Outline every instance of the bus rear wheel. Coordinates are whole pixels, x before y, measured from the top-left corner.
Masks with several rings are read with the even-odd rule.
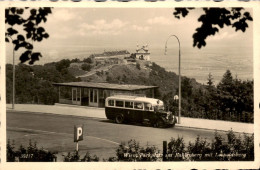
[[[124,121],[124,116],[122,114],[118,114],[117,116],[116,114],[115,121],[117,124],[122,124]]]

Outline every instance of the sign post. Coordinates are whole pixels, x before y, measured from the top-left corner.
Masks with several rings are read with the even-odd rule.
[[[167,152],[167,141],[163,141],[163,161],[166,161],[168,159],[166,158]]]
[[[76,142],[76,151],[78,151],[78,141],[82,141],[83,139],[83,125],[75,125],[74,128],[74,142]]]

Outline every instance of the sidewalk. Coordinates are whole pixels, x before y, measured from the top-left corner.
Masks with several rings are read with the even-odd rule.
[[[44,105],[22,104],[15,104],[15,111],[26,111],[30,112],[47,113],[53,114],[68,115],[79,116],[97,118],[106,119],[104,108],[96,108],[81,106],[74,106],[58,104],[59,105]],[[245,133],[253,133],[254,131],[254,124],[248,123],[243,123],[226,121],[214,120],[203,119],[191,118],[181,117],[181,124],[177,124],[175,125],[179,127],[194,128],[198,128],[200,129],[211,130],[228,131],[232,129],[234,132]],[[12,106],[11,104],[7,104],[6,107],[7,110],[11,110]]]

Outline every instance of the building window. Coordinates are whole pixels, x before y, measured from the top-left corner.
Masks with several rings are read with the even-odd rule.
[[[97,103],[98,99],[98,91],[97,90],[93,90],[94,94],[94,103]]]
[[[93,98],[94,94],[93,93],[93,89],[90,89],[90,102],[93,102]]]
[[[77,99],[77,89],[73,89],[73,101],[76,101]]]
[[[98,99],[98,90],[96,89],[90,89],[90,97],[89,95],[90,99],[90,102],[97,103]]]

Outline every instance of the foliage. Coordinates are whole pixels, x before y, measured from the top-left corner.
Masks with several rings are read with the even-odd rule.
[[[211,150],[210,146],[210,142],[209,144],[206,139],[202,140],[200,136],[198,135],[194,143],[190,142],[189,143],[188,147],[187,149],[189,153],[193,153],[195,155],[191,158],[194,161],[199,161],[203,160],[206,161],[207,159],[206,155],[209,154],[210,154]]]
[[[58,92],[57,88],[52,85],[52,83],[66,82],[71,81],[78,81],[80,80],[71,75],[68,71],[68,64],[66,60],[54,63],[47,64],[43,66],[39,65],[29,66],[24,64],[20,64],[16,66],[16,80],[15,78],[16,103],[27,103],[48,104],[53,104],[58,101]],[[12,72],[13,72],[11,64],[6,64],[6,99],[7,103],[10,103],[12,98],[12,80],[13,82]]]
[[[231,130],[226,133],[227,137],[225,142],[225,137],[220,135],[216,130],[214,137],[211,143],[206,140],[208,139],[203,139],[198,135],[194,142],[190,141],[188,145],[185,145],[183,137],[171,138],[168,144],[165,157],[166,157],[166,161],[254,161],[254,134],[251,135],[247,134],[243,134],[243,140],[240,135],[241,134],[237,135]],[[123,142],[115,149],[116,157],[110,157],[107,159],[103,159],[103,161],[110,162],[125,161],[129,162],[136,161],[162,161],[163,155],[157,147],[148,145],[148,144],[144,147],[140,146],[139,142],[135,140],[131,139],[127,143]],[[32,144],[29,140],[29,145],[26,149],[21,145],[18,151],[14,151],[14,140],[12,144],[8,139],[7,146],[7,161],[10,162],[16,161],[19,156],[19,161],[41,162],[46,161],[52,161],[56,158],[55,154],[47,151],[43,149],[38,149],[36,143]],[[62,157],[64,157],[63,162],[98,162],[100,158],[95,155],[92,156],[88,151],[81,159],[79,153],[76,149],[73,153],[69,152]]]
[[[7,151],[6,149],[7,155],[7,162],[14,162],[15,160],[16,152],[14,150],[15,146],[14,148],[14,140],[12,144],[11,143],[10,139],[8,139],[7,146]]]
[[[11,41],[14,45],[14,50],[16,51],[20,49],[20,48],[24,48],[25,51],[21,54],[20,59],[21,63],[23,63],[29,60],[29,64],[33,64],[35,61],[39,60],[39,57],[43,57],[42,56],[40,52],[33,52],[33,43],[31,42],[39,42],[49,37],[49,35],[42,26],[40,26],[42,22],[46,23],[47,19],[47,16],[52,13],[51,8],[47,7],[39,8],[38,9],[25,7],[27,8],[9,7],[11,8],[6,8],[5,13],[5,23],[9,26],[7,26],[5,35],[5,39],[6,43]],[[14,27],[22,27],[22,28],[25,32],[25,34],[18,32],[16,28]],[[25,14],[27,11],[29,12],[29,16],[27,18]]]
[[[92,67],[92,65],[87,63],[83,63],[85,64],[81,64],[83,65],[81,66],[82,70],[86,71],[90,71]]]
[[[52,162],[56,160],[56,157],[54,152],[50,152],[43,149],[44,148],[38,149],[36,141],[33,145],[30,139],[29,144],[27,148],[25,148],[21,145],[19,149],[17,151],[13,150],[15,149],[14,144],[14,140],[12,144],[11,144],[9,139],[8,138],[7,149],[7,162],[12,162],[16,161],[23,162]]]
[[[136,68],[140,70],[141,70],[141,68],[140,63],[136,63]]]
[[[134,140],[129,140],[126,145],[123,141],[116,150],[116,154],[117,156],[116,158],[112,157],[107,160],[108,161],[157,161],[161,159],[159,155],[159,150],[154,146],[149,146],[148,143],[146,147],[141,147],[138,142],[137,142]]]
[[[213,78],[211,73],[209,73],[207,80],[208,80],[207,84],[210,89],[212,87],[214,83],[213,82]]]
[[[253,20],[249,12],[243,10],[245,9],[241,8],[227,8],[229,9],[223,8],[203,8],[204,14],[199,17],[197,20],[203,24],[195,30],[197,31],[193,34],[193,46],[196,47],[201,48],[202,46],[206,46],[206,40],[208,36],[214,35],[221,29],[225,26],[230,26],[236,29],[235,30],[235,31],[239,31],[245,32],[248,26],[248,22]],[[175,10],[173,13],[174,16],[179,19],[182,17],[186,17],[189,13],[189,11],[196,9],[194,8],[175,8]]]
[[[194,143],[190,141],[188,146],[184,148],[185,144],[182,139],[183,138],[178,137],[177,139],[171,139],[168,145],[168,155],[173,155],[170,157],[168,157],[167,161],[178,161],[176,160],[183,161],[250,161],[254,160],[254,147],[253,142],[254,144],[253,134],[251,135],[244,134],[244,140],[241,139],[240,135],[237,137],[231,129],[230,131],[226,133],[228,142],[226,142],[223,136],[215,132],[214,140],[210,144],[205,138],[204,140],[200,137],[198,135]]]
[[[83,158],[80,158],[79,152],[75,150],[71,155],[70,151],[67,155],[63,155],[64,159],[64,162],[98,162],[99,160],[99,159],[96,155],[92,156],[91,156],[88,151]]]
[[[232,129],[226,133],[227,137],[227,141],[225,141],[225,137],[216,132],[214,138],[211,143],[206,140],[208,139],[203,139],[198,135],[194,142],[190,141],[188,145],[185,145],[183,137],[171,138],[169,143],[168,143],[166,155],[166,161],[250,161],[254,160],[254,135],[244,134],[244,140],[239,136],[234,134]],[[134,140],[129,140],[127,143],[123,142],[120,144],[116,150],[116,157],[111,157],[107,159],[104,159],[104,161],[114,162],[117,161],[125,161],[129,162],[134,161],[162,161],[163,155],[157,148],[153,146],[152,147],[147,145],[146,148],[140,146],[138,142]]]
[[[186,150],[185,152],[185,145],[183,137],[179,137],[179,135],[177,139],[171,138],[170,142],[168,144],[168,151],[167,153],[172,155],[172,157],[169,157],[168,160],[171,161],[177,161],[182,160],[182,156],[181,155],[185,154]]]
[[[94,63],[94,61],[93,57],[89,57],[82,60],[84,61],[82,62],[90,64]]]

